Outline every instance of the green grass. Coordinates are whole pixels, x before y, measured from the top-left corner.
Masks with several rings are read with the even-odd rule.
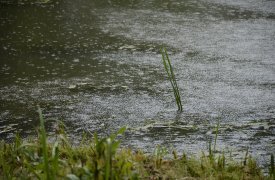
[[[48,154],[47,145],[47,139],[46,132],[44,124],[44,119],[41,110],[39,106],[38,110],[40,122],[39,137],[40,143],[42,147],[43,162],[42,164],[45,177],[42,179],[46,179],[49,180],[53,178],[51,175],[49,168]]]
[[[38,133],[38,138],[30,138],[27,140],[23,140],[17,135],[13,143],[0,142],[0,179],[70,179],[74,180],[83,179],[170,179],[251,179],[274,179],[274,157],[272,156],[270,171],[269,175],[264,176],[254,160],[249,156],[245,156],[245,163],[233,161],[232,159],[226,159],[224,155],[217,155],[213,153],[210,155],[202,154],[200,158],[196,158],[186,154],[179,155],[173,150],[173,158],[167,158],[168,150],[164,147],[158,146],[152,155],[147,155],[140,151],[133,151],[130,149],[119,147],[120,143],[116,136],[123,134],[126,128],[121,128],[118,132],[107,137],[99,138],[95,133],[92,138],[84,133],[81,142],[76,145],[70,142],[61,123],[56,134],[51,137],[47,136],[44,125],[44,121],[41,110],[39,108],[40,125]]]
[[[178,107],[178,111],[182,112],[181,111],[183,110],[182,105],[180,93],[175,76],[172,65],[167,52],[166,48],[162,48],[161,51],[163,64],[166,72],[168,76],[168,78],[171,84],[173,90],[176,103]]]

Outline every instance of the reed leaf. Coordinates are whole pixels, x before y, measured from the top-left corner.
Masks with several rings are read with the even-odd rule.
[[[42,111],[39,106],[38,108],[38,112],[40,121],[40,144],[42,145],[43,161],[43,167],[45,174],[46,178],[44,179],[51,179],[50,174],[49,163],[48,156],[47,141],[47,137],[45,128],[44,121],[42,113]]]
[[[176,103],[178,107],[178,111],[182,112],[181,111],[183,110],[182,105],[180,93],[178,86],[173,69],[172,65],[167,52],[166,48],[162,48],[161,51],[164,68],[168,76],[168,78],[171,84],[173,91]]]

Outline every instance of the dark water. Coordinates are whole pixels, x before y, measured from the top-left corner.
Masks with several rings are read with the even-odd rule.
[[[275,1],[261,0],[233,0],[229,1],[209,0],[204,1],[196,0],[79,0],[42,1],[38,2],[7,0],[0,3],[0,139],[11,140],[17,130],[24,136],[33,135],[38,124],[37,105],[41,105],[46,119],[63,120],[69,128],[72,136],[77,140],[83,130],[105,134],[113,132],[122,126],[127,126],[128,130],[123,141],[124,145],[151,152],[158,143],[182,152],[197,153],[207,149],[208,143],[214,137],[213,130],[219,120],[221,124],[217,145],[220,152],[229,152],[237,158],[243,158],[247,147],[263,166],[267,165],[270,152],[275,154]],[[172,91],[163,68],[159,51],[162,45],[167,46],[181,91],[184,108],[183,113],[177,113]],[[54,121],[47,121],[48,132],[53,132]]]

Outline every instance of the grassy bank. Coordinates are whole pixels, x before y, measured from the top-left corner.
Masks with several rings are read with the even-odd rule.
[[[99,138],[96,134],[91,138],[84,134],[81,142],[77,145],[72,145],[65,132],[61,123],[54,136],[48,137],[45,131],[44,121],[40,110],[40,126],[38,130],[38,137],[23,141],[18,135],[13,143],[9,144],[2,141],[0,145],[0,179],[70,179],[74,180],[81,179],[254,179],[274,179],[274,164],[273,164],[269,175],[264,176],[254,160],[247,155],[242,162],[236,162],[226,159],[224,155],[215,155],[210,150],[210,155],[203,155],[199,158],[194,158],[184,154],[179,155],[175,152],[171,152],[173,158],[168,159],[164,158],[168,153],[166,149],[159,146],[152,155],[146,155],[140,151],[133,151],[129,149],[119,147],[120,142],[115,138],[127,129],[123,128],[116,133],[105,138]]]

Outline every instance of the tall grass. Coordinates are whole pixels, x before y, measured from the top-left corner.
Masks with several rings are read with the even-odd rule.
[[[218,119],[218,121],[215,132],[214,146],[214,152],[216,152],[216,147],[218,135],[220,126],[220,122]]]
[[[122,127],[118,132],[106,137],[99,138],[96,133],[91,139],[84,133],[83,138],[77,146],[71,143],[63,129],[56,132],[55,136],[55,141],[49,141],[46,132],[41,109],[39,109],[40,125],[38,133],[38,138],[23,141],[17,134],[14,143],[9,144],[3,141],[0,142],[0,179],[69,179],[73,180],[84,179],[114,180],[119,179],[128,179],[132,180],[139,179],[234,179],[268,179],[272,180],[274,176],[274,156],[271,161],[270,175],[266,176],[263,175],[253,159],[249,155],[246,159],[247,163],[241,163],[228,161],[224,155],[220,156],[207,156],[203,154],[199,160],[184,153],[178,157],[177,152],[173,152],[174,159],[167,159],[166,155],[168,152],[165,147],[158,146],[152,156],[146,155],[140,151],[134,151],[124,148],[119,148],[120,142],[116,137],[127,129]],[[59,128],[64,128],[61,124]]]
[[[49,165],[48,158],[47,140],[46,132],[44,123],[44,119],[40,107],[38,107],[38,111],[40,122],[39,136],[40,144],[42,145],[41,149],[42,147],[43,157],[43,169],[45,173],[45,179],[49,180],[52,179],[50,175]]]
[[[182,105],[180,93],[175,76],[172,65],[167,52],[166,48],[163,47],[161,50],[163,64],[166,72],[168,76],[170,82],[173,89],[175,100],[178,107],[178,111],[182,112],[181,111],[183,110]]]

